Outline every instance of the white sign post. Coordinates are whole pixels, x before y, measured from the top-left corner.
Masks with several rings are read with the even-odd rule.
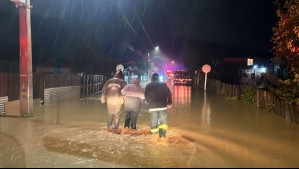
[[[206,64],[202,67],[202,70],[205,74],[205,79],[204,90],[206,91],[207,75],[207,72],[208,74],[211,70],[211,69],[210,65]]]

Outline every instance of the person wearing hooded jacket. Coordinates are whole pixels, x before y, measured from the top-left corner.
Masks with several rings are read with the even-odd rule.
[[[159,74],[155,73],[151,76],[151,82],[146,85],[145,90],[145,99],[149,106],[149,110],[151,121],[151,130],[150,130],[152,134],[158,134],[159,132],[159,137],[166,137],[166,133],[168,129],[167,120],[167,109],[171,109],[172,101],[172,95],[169,88],[168,87],[165,82],[159,82]]]
[[[118,129],[119,125],[120,116],[122,107],[124,102],[124,98],[122,94],[121,95],[121,90],[126,84],[125,79],[124,81],[124,76],[121,70],[118,70],[115,75],[105,83],[102,89],[102,93],[100,99],[103,104],[106,102],[107,104],[108,115],[107,122],[107,126],[108,130],[114,129]]]
[[[137,130],[136,126],[138,114],[139,114],[140,110],[145,98],[144,96],[144,92],[140,85],[140,82],[138,78],[134,78],[131,80],[131,84],[126,85],[121,91],[122,95],[126,96],[125,97],[124,108],[126,112],[125,123],[124,128],[131,128]]]

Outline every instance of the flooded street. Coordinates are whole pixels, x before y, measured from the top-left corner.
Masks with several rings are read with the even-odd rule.
[[[273,114],[237,101],[227,100],[222,96],[210,91],[205,91],[187,86],[175,86],[173,90],[173,108],[168,114],[168,121],[169,127],[167,140],[158,140],[149,134],[140,135],[116,134],[105,130],[107,114],[106,105],[101,104],[98,97],[90,98],[86,100],[68,101],[53,105],[34,105],[34,118],[22,118],[0,117],[0,167],[72,167],[76,168],[83,167],[299,167],[298,152],[299,148],[299,125],[287,121]],[[137,121],[137,131],[148,131],[150,124],[150,118],[144,106]],[[123,127],[125,114],[122,112],[120,126]]]

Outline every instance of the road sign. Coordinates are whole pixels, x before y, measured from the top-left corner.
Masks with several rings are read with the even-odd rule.
[[[211,70],[211,69],[210,65],[206,64],[202,67],[202,70],[205,74],[205,79],[204,90],[206,91],[207,75],[207,72],[208,74]]]
[[[210,65],[206,64],[202,67],[202,71],[205,73],[209,73],[211,70],[211,69]]]

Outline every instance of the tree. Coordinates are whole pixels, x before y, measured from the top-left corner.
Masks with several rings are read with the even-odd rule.
[[[273,48],[274,58],[275,61],[282,61],[287,63],[290,65],[291,71],[294,75],[296,82],[299,82],[299,55],[299,0],[286,0],[284,4],[281,4],[282,1],[276,0],[276,5],[278,6],[277,13],[279,20],[275,27],[273,28],[273,32],[272,41],[274,44]]]

